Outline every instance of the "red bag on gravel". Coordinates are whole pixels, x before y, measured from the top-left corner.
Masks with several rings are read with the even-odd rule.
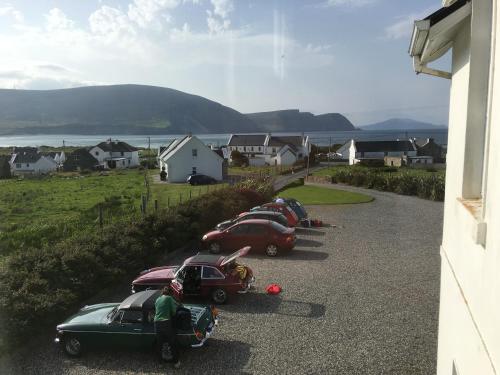
[[[267,293],[273,295],[279,294],[282,290],[282,289],[278,284],[272,283],[274,284],[269,284],[266,288]]]

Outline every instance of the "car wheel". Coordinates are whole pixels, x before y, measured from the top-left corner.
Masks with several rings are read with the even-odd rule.
[[[215,303],[220,304],[224,304],[227,300],[227,293],[225,290],[221,288],[216,288],[218,289],[214,289],[212,293],[212,299]]]
[[[216,242],[213,242],[209,244],[208,248],[209,252],[213,254],[217,254],[220,253],[221,249],[221,248],[220,244]]]
[[[268,244],[266,248],[266,255],[270,256],[271,257],[275,257],[278,253],[278,248],[277,246],[273,244]]]
[[[75,337],[68,337],[64,339],[63,347],[66,354],[72,357],[77,357],[81,355],[82,353],[82,345],[79,339]]]

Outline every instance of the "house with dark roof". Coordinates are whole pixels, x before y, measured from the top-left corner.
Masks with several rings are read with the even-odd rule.
[[[225,162],[223,158],[195,136],[188,135],[180,139],[175,139],[166,146],[159,148],[159,152],[158,159],[160,167],[160,171],[165,171],[168,182],[185,182],[188,176],[194,174],[201,174],[209,176],[219,181],[223,179]]]
[[[33,150],[24,151],[13,153],[10,160],[11,170],[12,174],[16,175],[29,174],[44,174],[52,172],[57,170],[58,164],[51,157],[45,156],[39,152],[33,152]]]
[[[108,169],[115,169],[132,168],[140,165],[138,149],[122,141],[108,139],[107,141],[99,143],[98,145],[92,147],[89,151],[92,156],[97,159],[101,168]]]
[[[417,150],[415,145],[412,141],[408,140],[382,141],[359,141],[351,140],[349,148],[349,165],[357,164],[363,161],[374,160],[383,160],[387,157],[403,157],[405,160],[417,156]]]
[[[67,156],[65,161],[63,163],[63,171],[74,171],[93,170],[101,168],[101,165],[97,159],[93,157],[87,148],[80,148],[75,150]]]
[[[445,161],[446,153],[444,148],[440,145],[434,142],[434,138],[428,138],[424,139],[413,139],[417,149],[417,156],[429,156],[433,158],[434,162],[441,163]]]
[[[234,134],[230,137],[227,147],[230,152],[237,150],[248,158],[250,165],[290,165],[299,160],[302,160],[308,156],[310,151],[310,144],[308,136],[300,135],[288,135],[286,136],[274,135],[270,134]]]

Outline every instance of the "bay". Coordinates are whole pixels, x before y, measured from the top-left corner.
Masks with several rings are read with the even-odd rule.
[[[0,147],[7,147],[16,146],[20,147],[31,146],[43,146],[62,147],[64,141],[64,145],[73,147],[82,146],[82,147],[95,145],[108,139],[123,141],[137,147],[145,147],[157,148],[165,145],[174,139],[183,137],[184,135],[108,135],[62,135],[30,135],[0,136]],[[321,146],[327,146],[330,144],[343,144],[352,139],[359,141],[379,141],[415,138],[421,139],[428,138],[433,138],[436,143],[443,145],[447,144],[448,128],[440,129],[398,130],[365,130],[343,131],[319,132],[305,132],[304,134],[309,136],[311,142],[316,145]],[[195,135],[208,145],[221,146],[227,144],[231,134],[201,134]],[[271,133],[274,135],[295,135],[298,133]]]

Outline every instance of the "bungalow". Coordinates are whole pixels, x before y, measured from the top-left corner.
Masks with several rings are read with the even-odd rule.
[[[359,141],[351,140],[349,148],[349,165],[357,164],[363,160],[369,159],[373,160],[374,159],[384,160],[385,157],[417,157],[417,150],[413,142],[409,140],[383,141]]]
[[[38,152],[20,152],[12,155],[10,162],[11,168],[12,173],[16,175],[29,174],[44,174],[52,172],[57,170],[58,165],[52,158],[45,156]]]
[[[92,156],[97,159],[100,166],[105,169],[116,169],[131,168],[139,166],[139,158],[138,149],[124,142],[108,139],[106,142],[102,142],[97,145],[92,147],[89,151]]]
[[[442,146],[434,142],[434,138],[427,138],[423,140],[415,139],[413,140],[416,146],[417,150],[417,156],[425,156],[432,157],[435,162],[444,162],[445,158],[445,153]]]
[[[232,134],[228,142],[228,148],[229,152],[238,151],[247,157],[250,165],[291,165],[297,161],[302,160],[308,156],[310,151],[310,144],[308,136],[300,135],[282,136],[278,136],[259,134],[246,135],[242,134]]]
[[[224,159],[195,136],[189,135],[181,139],[175,139],[170,144],[165,147],[160,147],[158,158],[161,171],[166,171],[168,182],[185,182],[188,176],[194,174],[201,174],[209,176],[219,181],[223,179]]]

